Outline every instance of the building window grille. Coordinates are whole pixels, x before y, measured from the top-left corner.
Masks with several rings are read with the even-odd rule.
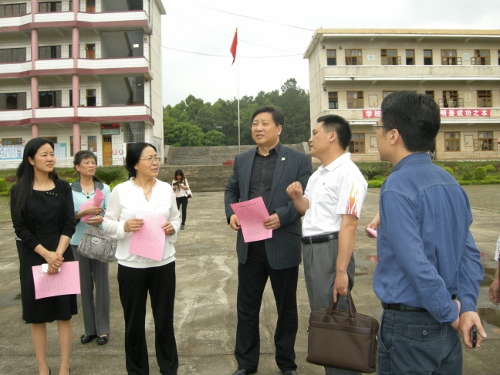
[[[330,92],[328,93],[329,109],[338,109],[338,92]]]
[[[346,50],[345,51],[345,57],[346,65],[362,65],[362,51],[359,49],[348,49]]]
[[[415,65],[415,51],[412,49],[407,49],[406,52],[406,65]]]
[[[424,65],[433,65],[433,57],[432,50],[423,50],[424,61]]]
[[[460,151],[460,133],[458,132],[445,132],[444,137],[445,135],[445,150],[448,151]]]
[[[365,153],[365,134],[363,133],[353,133],[351,137],[351,140],[349,148],[349,152],[354,154],[355,153]]]
[[[334,49],[327,49],[326,54],[327,52],[327,65],[332,66],[333,66],[337,65],[336,58],[336,50]]]

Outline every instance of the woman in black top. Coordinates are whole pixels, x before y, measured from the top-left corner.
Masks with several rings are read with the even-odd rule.
[[[58,338],[61,355],[60,374],[69,374],[72,333],[72,315],[77,314],[76,295],[68,295],[35,299],[32,266],[48,263],[48,274],[55,274],[64,261],[74,261],[72,252],[69,248],[69,241],[75,230],[75,223],[72,192],[68,183],[59,179],[54,171],[56,159],[54,155],[54,144],[45,138],[34,138],[26,144],[23,155],[23,159],[17,170],[18,182],[12,187],[10,204],[12,220],[16,235],[16,243],[19,256],[23,319],[27,323],[31,323],[31,334],[40,375],[51,374],[46,359],[46,323],[56,320],[58,327]]]

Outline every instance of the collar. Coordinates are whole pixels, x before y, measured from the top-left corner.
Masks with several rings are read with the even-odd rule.
[[[430,164],[432,161],[430,155],[426,152],[417,152],[406,156],[402,159],[394,166],[393,171],[394,172],[401,169],[405,166],[411,163],[420,163],[425,162]]]
[[[81,184],[79,179],[71,184],[72,190],[76,192],[82,192],[82,189]],[[94,179],[94,189],[98,188],[99,189],[102,191],[104,184],[100,181],[95,181]]]
[[[269,155],[274,154],[279,154],[281,148],[281,144],[279,141],[278,144],[276,146],[269,150]],[[261,155],[258,152],[258,147],[256,147],[255,150],[256,154]]]
[[[325,166],[321,165],[318,169],[319,170],[325,169],[329,171],[330,172],[334,170],[347,161],[350,160],[350,155],[352,155],[348,152],[346,152],[330,163],[329,165]]]

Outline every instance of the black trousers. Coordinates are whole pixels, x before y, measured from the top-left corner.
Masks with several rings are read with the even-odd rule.
[[[178,210],[182,204],[182,220],[181,225],[185,225],[186,220],[187,216],[187,212],[188,198],[186,197],[178,197],[176,198],[177,206]]]
[[[176,375],[178,367],[178,357],[173,322],[176,277],[175,272],[175,261],[162,266],[141,269],[128,267],[122,265],[118,265],[118,277],[120,298],[124,313],[125,325],[125,344],[127,373],[137,375],[149,375],[148,355],[145,328],[146,304],[149,291],[155,327],[155,345],[157,361],[161,374]]]
[[[238,363],[238,368],[243,368],[249,370],[257,370],[258,366],[260,350],[259,317],[263,294],[268,278],[270,279],[276,303],[278,318],[274,338],[276,352],[275,357],[276,362],[281,371],[296,370],[294,345],[298,326],[298,317],[296,295],[298,276],[298,266],[286,269],[276,270],[271,268],[267,258],[264,241],[249,244],[248,256],[245,264],[239,263],[238,268],[238,282],[237,309],[238,319],[236,336],[235,357]]]

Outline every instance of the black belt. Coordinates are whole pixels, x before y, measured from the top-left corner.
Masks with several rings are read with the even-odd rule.
[[[301,237],[301,239],[302,243],[307,244],[321,243],[336,239],[338,238],[338,232],[334,232],[328,234],[313,236],[307,236]]]
[[[382,303],[382,306],[384,310],[392,310],[404,312],[406,311],[411,312],[409,311],[416,312],[426,312],[427,310],[423,308],[417,307],[401,304],[390,304]],[[456,299],[457,297],[454,293],[451,297],[452,300]]]
[[[406,311],[411,312],[409,311],[416,312],[425,312],[428,310],[419,307],[415,307],[402,304],[390,304],[382,303],[382,306],[384,310],[392,310],[404,312]]]

